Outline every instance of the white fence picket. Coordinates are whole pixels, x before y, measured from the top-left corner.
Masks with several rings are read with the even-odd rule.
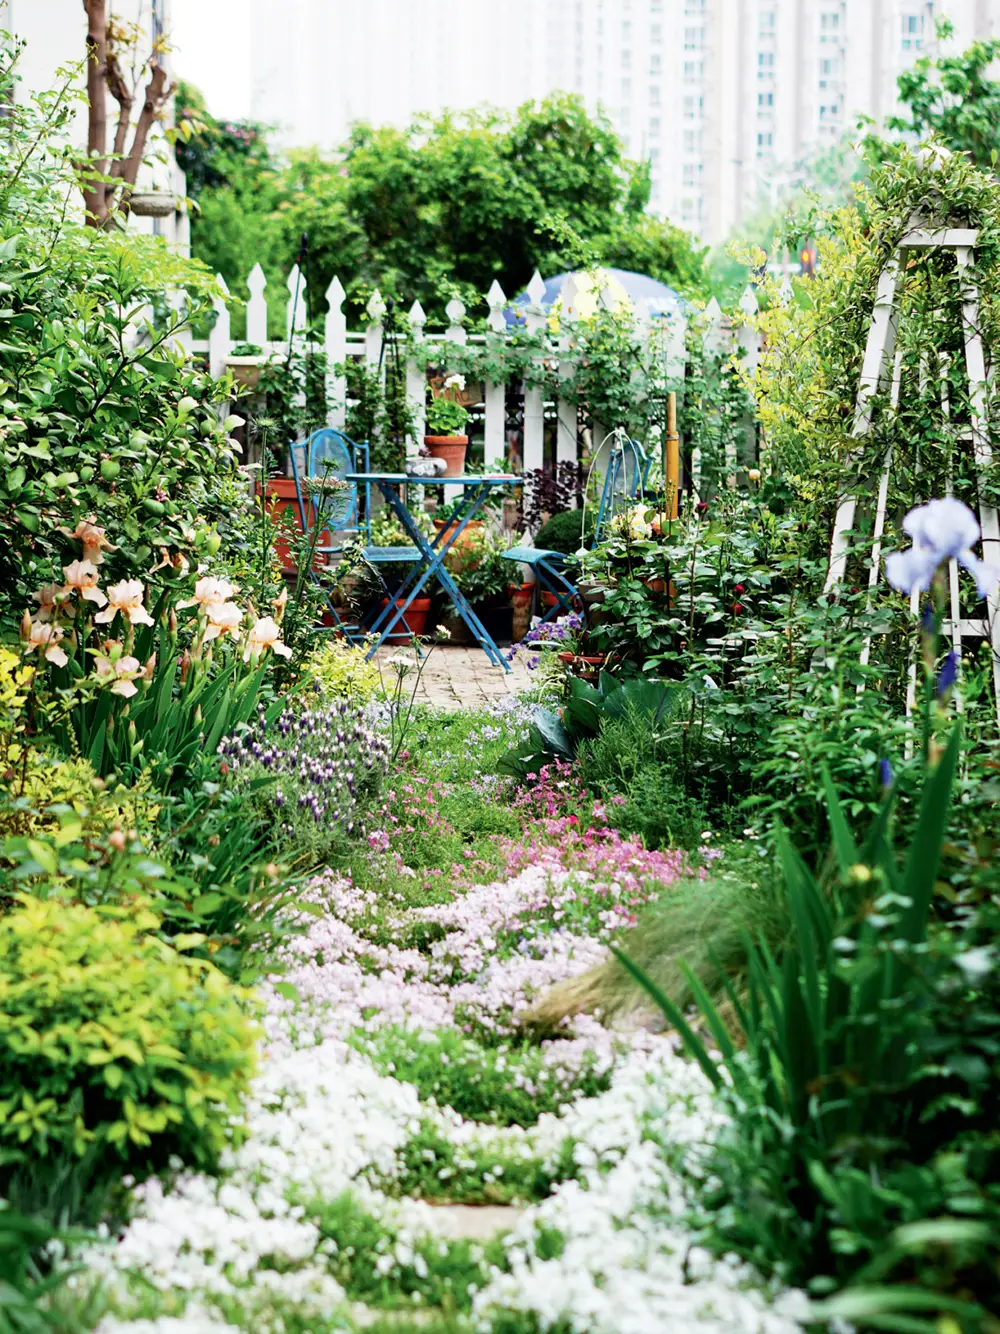
[[[267,283],[262,266],[257,262],[248,277],[247,284],[250,294],[246,310],[246,342],[264,347],[268,340],[268,318],[267,303],[264,294]]]
[[[305,276],[296,263],[286,281],[289,296],[286,314],[286,338],[290,343],[296,334],[305,331],[307,326],[308,296]]]
[[[413,357],[407,361],[406,374],[406,394],[413,420],[413,433],[408,438],[407,452],[409,456],[418,454],[422,446],[425,433],[427,378],[425,370]],[[409,322],[411,334],[414,343],[423,342],[426,316],[420,302],[415,300],[409,311]]]
[[[484,386],[484,467],[487,472],[502,467],[506,458],[505,410],[506,392],[504,383],[487,380]],[[503,313],[508,300],[498,282],[495,278],[487,295],[487,303],[489,308],[487,340],[502,341],[506,334],[506,324]]]
[[[346,361],[346,317],[342,308],[346,293],[339,279],[335,276],[326,290],[327,310],[325,321],[325,349],[326,357],[327,425],[339,430],[344,430],[346,412],[346,378],[336,372],[336,367]]]
[[[215,321],[209,334],[209,374],[217,379],[224,375],[231,342],[231,317],[226,298],[230,295],[222,275],[217,275],[218,295],[213,298],[213,309],[215,313]]]
[[[541,387],[526,387],[524,391],[523,463],[526,472],[542,468],[544,461],[544,402]],[[541,304],[544,294],[544,282],[536,268],[527,287],[529,303],[525,309],[526,326],[529,333],[541,332],[546,326],[546,316]]]

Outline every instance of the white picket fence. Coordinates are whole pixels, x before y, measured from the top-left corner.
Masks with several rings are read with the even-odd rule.
[[[642,345],[663,359],[666,378],[680,388],[685,373],[687,319],[697,320],[706,350],[732,349],[745,367],[754,372],[760,357],[761,336],[755,328],[725,315],[714,297],[701,312],[654,317],[644,300],[634,314],[636,333]],[[336,276],[325,292],[324,347],[328,368],[329,425],[343,429],[347,404],[346,384],[333,368],[356,356],[374,368],[382,360],[386,303],[376,289],[366,307],[369,321],[364,331],[348,333],[344,311],[345,289]],[[281,359],[287,356],[290,341],[301,347],[306,332],[308,303],[305,276],[296,265],[287,278],[286,339],[269,340],[265,274],[258,263],[247,278],[246,343],[260,346],[266,354]],[[522,464],[526,470],[543,467],[546,409],[556,417],[556,462],[578,461],[579,437],[576,405],[562,398],[546,402],[542,388],[524,386]],[[503,315],[509,299],[495,280],[486,295],[488,310],[486,334],[470,334],[463,324],[467,306],[455,298],[445,308],[450,324],[437,334],[426,330],[426,316],[418,300],[413,303],[406,317],[413,341],[441,345],[441,366],[448,367],[448,347],[506,339],[509,330]],[[505,413],[506,384],[487,382],[484,386],[484,462],[487,469],[504,465],[508,450]],[[219,275],[219,294],[214,303],[217,319],[207,341],[190,343],[192,353],[206,355],[211,375],[221,379],[233,349],[227,285]],[[406,365],[407,394],[413,414],[414,430],[406,445],[409,453],[417,453],[424,433],[426,374],[412,357]],[[571,319],[561,315],[559,336],[547,361],[554,364],[557,380],[568,380],[574,372]],[[545,286],[537,270],[527,287],[524,326],[530,333],[545,330],[548,316],[540,304]],[[745,317],[758,310],[754,290],[748,286],[739,305]],[[564,291],[564,307],[573,305],[572,278]],[[617,423],[601,423],[602,433]]]

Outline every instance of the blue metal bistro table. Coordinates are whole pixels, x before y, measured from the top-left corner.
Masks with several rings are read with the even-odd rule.
[[[493,491],[519,483],[521,479],[508,474],[426,478],[411,477],[403,473],[353,473],[346,476],[346,481],[377,486],[394,514],[420,554],[412,569],[372,625],[372,632],[379,637],[366,656],[371,657],[398,625],[405,629],[404,614],[432,577],[444,589],[457,612],[489,659],[506,671],[512,670],[505,658],[459,589],[444,562],[448,552],[460,534],[479,512]],[[403,488],[407,485],[463,486],[462,507],[445,530],[439,531],[431,541],[418,528],[402,499]]]

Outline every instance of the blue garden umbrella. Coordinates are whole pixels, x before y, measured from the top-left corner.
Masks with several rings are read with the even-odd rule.
[[[664,316],[681,313],[687,304],[677,291],[666,284],[642,274],[618,269],[601,267],[593,276],[587,271],[557,274],[544,281],[544,290],[539,303],[547,313],[559,307],[564,297],[564,289],[570,278],[575,280],[575,293],[570,304],[580,316],[590,316],[600,303],[612,309],[635,307],[643,300],[648,301],[650,314]],[[523,324],[525,309],[532,301],[526,290],[513,299],[503,313],[508,326]]]

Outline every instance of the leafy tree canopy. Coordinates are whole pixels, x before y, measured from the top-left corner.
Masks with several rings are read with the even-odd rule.
[[[224,276],[234,293],[245,295],[245,275],[258,259],[266,271],[276,317],[286,297],[284,282],[305,231],[309,237],[311,287],[317,313],[328,281],[338,274],[354,302],[363,302],[374,286],[407,304],[417,297],[431,317],[440,319],[448,297],[457,291],[469,305],[478,304],[495,278],[510,296],[522,289],[536,266],[545,274],[580,265],[582,252],[598,262],[641,271],[690,292],[703,284],[703,253],[689,235],[644,211],[649,198],[648,167],[625,159],[620,141],[605,117],[589,115],[578,97],[560,94],[522,106],[516,114],[481,111],[418,118],[408,130],[358,124],[339,152],[327,157],[315,149],[294,151],[278,163],[268,148],[265,128],[255,124],[212,121],[194,89],[182,89],[181,102],[200,128],[185,147],[182,160],[198,210],[192,228],[194,254]]]
[[[907,115],[891,117],[886,122],[889,129],[912,135],[922,140],[934,137],[953,151],[968,153],[974,164],[985,169],[994,169],[1000,147],[1000,82],[989,77],[989,70],[1000,53],[1000,38],[975,42],[962,53],[952,56],[925,56],[898,77],[899,100],[907,110]],[[939,40],[946,40],[953,35],[952,24],[942,19],[936,28]]]

